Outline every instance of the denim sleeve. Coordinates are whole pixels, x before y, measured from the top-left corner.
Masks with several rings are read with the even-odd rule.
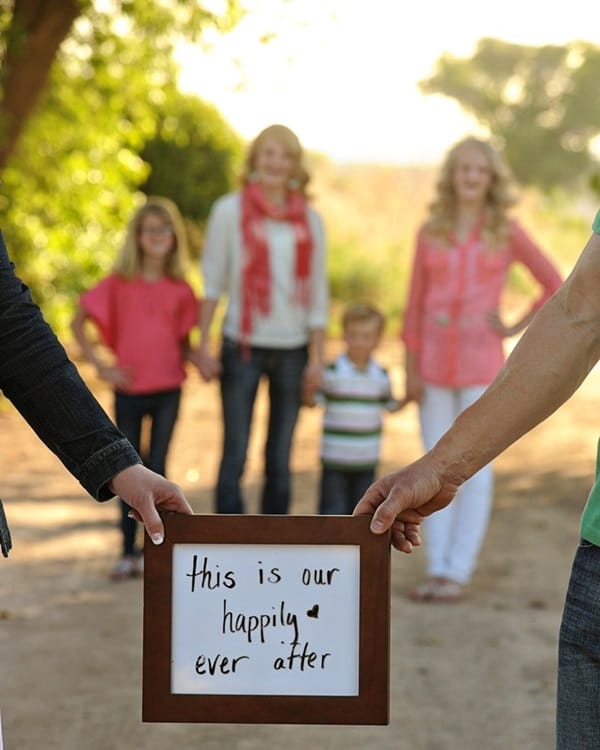
[[[89,494],[99,500],[106,500],[113,496],[106,486],[112,477],[122,470],[142,461],[132,446],[114,425],[83,381],[53,332],[44,320],[39,308],[32,300],[29,290],[14,273],[14,267],[9,259],[3,237],[0,232],[0,388],[40,438],[78,480]]]

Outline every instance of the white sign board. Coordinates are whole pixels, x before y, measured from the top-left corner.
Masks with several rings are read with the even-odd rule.
[[[172,584],[172,693],[204,694],[307,695],[358,695],[360,552],[359,546],[287,545],[210,545],[174,544],[173,549]]]
[[[143,721],[159,721],[229,723],[386,724],[389,716],[390,536],[370,533],[368,516],[256,516],[163,514],[166,541],[157,547],[146,539],[144,574]]]

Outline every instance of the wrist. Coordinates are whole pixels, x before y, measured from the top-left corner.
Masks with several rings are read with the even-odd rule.
[[[443,485],[450,485],[457,489],[463,484],[472,476],[474,472],[470,470],[468,452],[464,452],[456,455],[446,443],[446,439],[443,437],[440,442],[429,451],[426,456],[431,464],[434,472],[438,475]]]

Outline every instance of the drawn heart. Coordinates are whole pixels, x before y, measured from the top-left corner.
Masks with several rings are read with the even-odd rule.
[[[319,610],[319,605],[315,603],[312,608],[307,611],[307,616],[313,618],[318,618]]]

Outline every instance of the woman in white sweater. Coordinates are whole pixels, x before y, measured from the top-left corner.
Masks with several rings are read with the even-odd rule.
[[[246,458],[253,408],[259,382],[264,375],[268,378],[270,411],[265,449],[265,478],[260,509],[265,514],[287,514],[290,501],[290,451],[305,379],[313,387],[320,382],[323,365],[323,343],[328,304],[324,231],[320,215],[307,204],[306,192],[309,176],[303,162],[303,151],[296,135],[283,125],[272,125],[260,133],[248,150],[241,189],[217,200],[210,213],[202,259],[204,298],[200,315],[201,340],[192,358],[205,381],[220,377],[224,428],[222,457],[217,481],[215,510],[220,513],[243,513],[245,509],[240,487]],[[223,322],[220,355],[212,351],[209,332],[220,298],[228,298]]]

